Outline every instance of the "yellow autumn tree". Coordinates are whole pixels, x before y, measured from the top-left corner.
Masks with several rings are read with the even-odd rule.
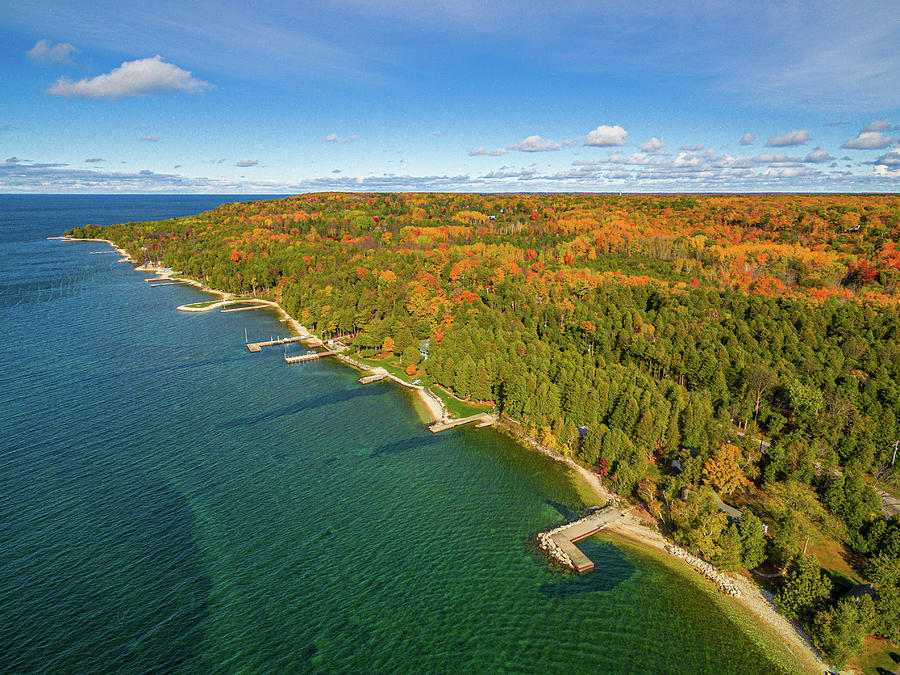
[[[740,467],[741,459],[741,450],[736,446],[729,443],[723,443],[713,454],[713,456],[703,465],[703,476],[707,483],[711,484],[717,491],[727,494],[732,492],[745,483],[745,478]]]

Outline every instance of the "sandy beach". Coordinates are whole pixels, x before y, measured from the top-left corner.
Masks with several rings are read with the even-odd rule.
[[[778,612],[773,596],[745,577],[738,575],[729,575],[741,592],[741,597],[737,598],[723,597],[725,602],[739,605],[739,611],[752,615],[760,621],[798,661],[804,668],[806,672],[817,673],[832,672],[832,668],[813,645],[808,635],[798,626]],[[642,547],[651,548],[661,552],[676,564],[681,564],[677,558],[668,555],[665,548],[668,541],[657,531],[648,527],[648,523],[634,513],[640,507],[635,507],[627,515],[606,527],[604,532],[627,540]],[[684,564],[685,570],[693,570],[688,565]],[[698,580],[702,578],[699,572],[695,572]]]

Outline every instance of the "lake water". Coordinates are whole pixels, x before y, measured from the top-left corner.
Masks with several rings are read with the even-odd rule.
[[[177,305],[209,298],[196,289],[177,286],[152,287],[102,243],[47,241],[71,226],[184,216],[247,196],[0,196],[0,535],[0,672],[443,672],[768,673],[774,670],[763,654],[699,591],[658,563],[594,538],[581,543],[597,570],[579,577],[552,568],[532,543],[536,532],[562,521],[584,506],[563,467],[489,430],[455,430],[435,436],[427,432],[408,392],[386,382],[360,387],[357,372],[326,360],[287,366],[277,348],[250,355],[242,341],[287,334],[276,315],[268,311],[192,314],[174,311]]]

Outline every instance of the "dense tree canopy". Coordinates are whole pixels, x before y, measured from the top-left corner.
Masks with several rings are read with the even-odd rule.
[[[111,238],[138,260],[158,261],[218,289],[273,299],[313,331],[327,336],[351,334],[353,347],[366,356],[387,355],[410,374],[471,401],[489,401],[528,434],[596,468],[621,495],[636,494],[673,526],[683,545],[726,566],[760,564],[767,548],[756,518],[732,527],[717,510],[712,487],[727,495],[753,482],[761,489],[817,496],[846,526],[846,544],[870,558],[867,569],[885,612],[897,612],[898,526],[884,521],[870,479],[900,469],[890,464],[893,445],[900,437],[900,197],[889,195],[738,195],[678,196],[407,194],[352,194],[326,193],[262,202],[227,204],[207,213],[167,221],[75,229],[72,236]],[[803,563],[807,523],[791,513],[778,520],[769,554],[777,564],[795,563],[779,598],[789,613],[812,623],[818,615],[822,644],[856,643],[854,608],[827,604],[828,585],[815,564]],[[676,495],[683,485],[694,488],[685,502]]]

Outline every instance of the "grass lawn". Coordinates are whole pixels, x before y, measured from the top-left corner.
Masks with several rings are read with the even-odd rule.
[[[419,384],[423,385],[440,398],[446,408],[454,417],[461,418],[490,411],[495,407],[491,404],[480,404],[461,401],[434,384],[427,376],[422,375],[410,376],[406,375],[404,368],[397,363],[397,356],[381,359],[366,358],[356,354],[348,353],[351,358],[365,365],[384,368],[392,375],[406,382],[412,383],[416,379],[420,380]]]
[[[867,674],[875,674],[900,672],[900,646],[894,645],[882,639],[869,636],[866,640],[865,649],[863,653],[851,660],[847,667],[856,666],[863,672]]]

